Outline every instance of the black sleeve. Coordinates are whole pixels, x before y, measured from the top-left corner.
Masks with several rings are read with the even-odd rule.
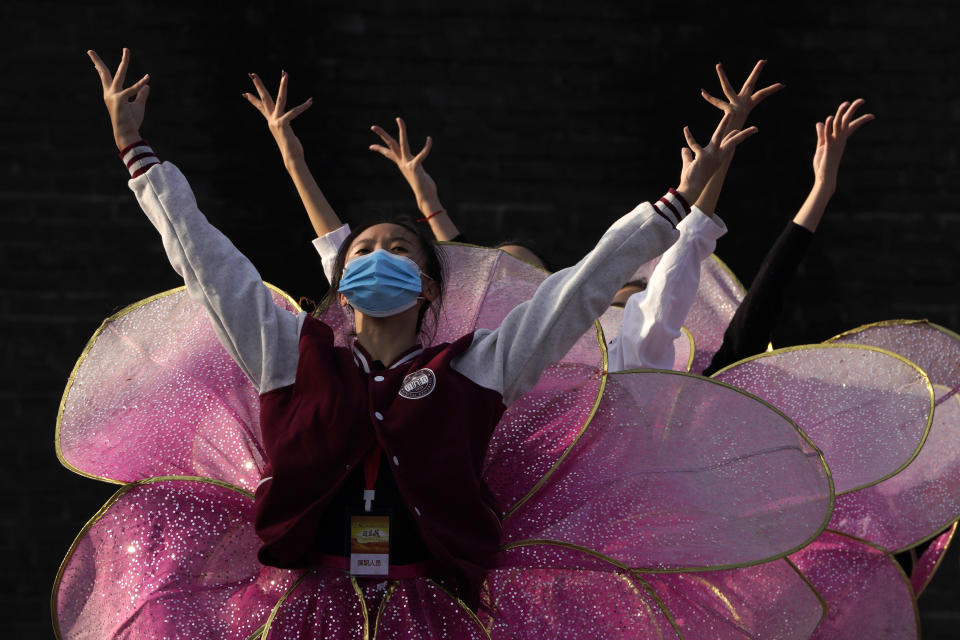
[[[708,367],[704,370],[704,375],[709,375],[734,362],[765,351],[771,339],[782,305],[782,292],[793,277],[813,238],[813,232],[791,221],[768,252],[747,293],[728,326],[721,346]]]

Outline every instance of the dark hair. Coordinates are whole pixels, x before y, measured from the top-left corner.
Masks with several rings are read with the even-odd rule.
[[[550,272],[556,271],[548,260],[544,258],[540,249],[535,241],[527,238],[514,238],[502,241],[496,244],[494,248],[501,249],[506,246],[519,246],[529,251],[540,261],[542,268]]]
[[[438,325],[444,290],[444,265],[443,258],[432,238],[418,228],[409,217],[397,219],[380,219],[364,223],[354,228],[340,246],[334,265],[330,289],[317,311],[321,313],[337,302],[339,284],[345,267],[347,254],[355,239],[362,233],[371,227],[380,224],[392,224],[403,228],[414,236],[425,258],[425,262],[422,272],[437,284],[438,294],[434,302],[427,301],[420,307],[416,328],[418,334],[422,331],[424,317],[429,309],[432,319],[429,338],[425,343],[432,342]]]
[[[638,279],[629,281],[623,284],[620,288],[633,287],[643,290],[647,289],[648,283],[647,278],[640,278]]]

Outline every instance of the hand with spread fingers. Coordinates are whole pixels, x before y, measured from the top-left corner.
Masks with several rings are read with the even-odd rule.
[[[776,83],[759,90],[753,91],[760,74],[767,62],[766,60],[759,60],[739,91],[736,91],[725,74],[722,64],[718,63],[716,69],[723,93],[727,101],[715,97],[705,90],[701,88],[701,95],[705,100],[725,113],[732,114],[728,125],[732,129],[742,129],[749,115],[755,107],[767,97],[783,89],[785,85],[781,83]]]
[[[728,159],[739,144],[757,132],[757,127],[751,127],[742,131],[731,127],[730,122],[734,115],[726,112],[714,132],[708,145],[702,148],[692,136],[689,127],[685,127],[683,131],[688,146],[682,149],[681,154],[683,163],[680,182],[677,191],[689,202],[695,202],[708,182],[720,166]]]
[[[369,149],[379,153],[396,164],[405,179],[413,190],[419,209],[430,224],[431,229],[438,240],[451,240],[459,235],[459,231],[447,214],[440,202],[435,181],[424,169],[423,164],[432,147],[432,138],[428,136],[422,149],[415,155],[410,150],[405,123],[402,118],[397,117],[398,139],[394,138],[381,127],[374,125],[370,129],[380,137],[385,145],[370,145]]]
[[[249,73],[258,97],[246,92],[241,95],[265,118],[269,129],[279,148],[287,171],[296,188],[313,227],[319,238],[340,228],[343,224],[327,200],[306,164],[303,145],[293,131],[291,122],[312,105],[312,98],[287,111],[288,74],[283,71],[275,101],[257,74]]]
[[[814,184],[800,209],[793,219],[794,223],[805,228],[811,232],[815,231],[825,212],[826,208],[836,189],[839,166],[848,138],[860,127],[873,120],[875,116],[868,113],[855,118],[856,112],[864,103],[864,99],[857,99],[852,102],[844,102],[840,104],[835,114],[827,117],[824,122],[816,122],[817,144],[813,159]]]
[[[816,181],[830,188],[835,188],[839,166],[848,139],[857,129],[876,118],[873,114],[867,113],[855,118],[857,111],[865,102],[861,97],[851,102],[844,102],[840,104],[835,114],[827,117],[825,121],[816,123],[817,145],[813,160],[813,168]]]
[[[143,122],[146,102],[149,94],[149,73],[129,87],[123,88],[130,60],[130,50],[124,47],[121,61],[114,75],[94,50],[87,51],[101,80],[103,92],[103,98],[110,116],[115,142],[118,148],[122,150],[131,144],[140,140],[139,130]]]
[[[308,98],[305,102],[287,111],[286,107],[288,87],[288,74],[283,70],[275,101],[257,74],[253,73],[249,74],[258,95],[258,98],[248,92],[242,93],[243,97],[263,115],[267,122],[268,127],[276,142],[286,163],[303,158],[304,152],[302,144],[293,131],[291,123],[295,118],[312,106],[312,98]]]

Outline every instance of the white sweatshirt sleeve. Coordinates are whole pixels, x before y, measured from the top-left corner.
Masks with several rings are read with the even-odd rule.
[[[626,303],[619,335],[610,340],[608,347],[610,372],[639,368],[671,369],[674,363],[674,340],[681,335],[681,326],[695,299],[699,285],[701,262],[713,253],[717,241],[728,229],[719,217],[710,218],[694,205],[691,214],[678,224],[680,238],[663,256],[652,273],[646,289],[631,296]]]
[[[656,204],[643,203],[618,221],[607,231],[593,250],[575,265],[552,274],[539,287],[532,298],[514,308],[495,330],[478,330],[469,349],[452,363],[454,368],[481,386],[500,392],[507,407],[534,386],[547,366],[560,360],[563,356],[610,304],[617,290],[639,265],[659,255],[671,245],[679,235],[673,225],[689,210],[685,203],[673,193],[669,193]]]
[[[333,271],[335,266],[336,259],[340,248],[345,239],[350,235],[351,231],[349,224],[345,224],[335,230],[314,239],[312,243],[321,258],[323,270],[328,282],[332,282]]]
[[[223,234],[212,226],[198,208],[194,195],[183,175],[172,163],[154,163],[128,182],[143,211],[161,234],[163,245],[172,266],[184,279],[189,295],[205,306],[220,342],[256,386],[261,394],[293,383],[297,369],[299,334],[305,314],[294,315],[274,305],[271,291],[264,285],[256,269]]]

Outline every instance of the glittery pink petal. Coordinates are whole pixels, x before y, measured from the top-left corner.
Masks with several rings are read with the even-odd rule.
[[[490,637],[494,640],[576,640],[599,638],[614,640],[678,638],[669,619],[640,581],[623,572],[558,569],[499,569],[488,572],[487,579],[489,598],[494,614]]]
[[[828,518],[831,501],[831,486],[820,454],[801,437],[794,425],[769,406],[744,393],[707,379],[678,372],[610,373],[599,411],[565,460],[538,493],[504,521],[502,541],[551,540],[590,549],[630,567],[654,569],[715,568],[756,563],[788,553],[816,537]]]
[[[860,344],[883,348],[894,352],[910,360],[926,372],[933,384],[945,387],[937,395],[938,402],[948,393],[960,386],[960,336],[940,326],[926,321],[893,320],[857,328],[833,338],[828,342]]]
[[[882,551],[861,541],[827,531],[819,539],[790,557],[827,603],[829,612],[812,637],[825,640],[860,640],[864,638],[886,638],[904,640],[919,637],[919,623],[914,596],[909,581],[893,558]]]
[[[384,591],[379,588],[388,584],[367,581],[362,585],[371,614],[371,621],[375,626],[377,640],[431,640],[438,638],[453,640],[484,640],[487,636],[485,630],[476,615],[447,591],[429,579],[409,579],[392,582]],[[371,603],[380,603],[374,608]]]
[[[916,455],[926,436],[932,416],[933,392],[926,375],[915,366],[899,357],[871,347],[856,345],[810,345],[777,350],[747,359],[715,374],[714,378],[741,388],[762,398],[789,416],[823,452],[832,473],[837,495],[874,484],[899,471]]]
[[[366,623],[367,613],[363,600],[350,578],[344,572],[327,569],[317,569],[309,573],[289,591],[274,609],[267,624],[265,640],[362,640],[370,636],[364,630],[372,628],[374,611],[369,614],[372,618]]]
[[[589,420],[601,388],[602,378],[597,369],[575,364],[550,366],[536,387],[511,405],[497,426],[489,443],[482,475],[497,501],[501,514],[506,512],[533,489],[575,441]]]
[[[818,596],[797,570],[787,560],[777,560],[752,567],[713,572],[678,574],[646,574],[642,576],[654,590],[671,613],[685,640],[703,639],[708,640],[767,638],[806,640],[826,614],[825,608]]]
[[[683,323],[686,328],[692,333],[696,350],[691,371],[699,374],[708,366],[723,342],[723,335],[745,294],[743,286],[724,263],[714,255],[701,262],[700,282],[695,300]]]
[[[920,543],[960,517],[960,439],[960,396],[954,395],[947,398],[935,410],[933,423],[926,441],[916,458],[902,471],[878,484],[838,497],[829,528],[870,541],[892,551],[900,550]],[[944,387],[934,386],[936,392],[942,395]]]
[[[252,491],[256,487],[264,461],[259,433],[259,403],[256,389],[222,348],[202,307],[191,300],[181,288],[132,305],[104,322],[80,358],[65,392],[58,428],[58,452],[63,463],[77,472],[123,483],[163,475],[184,475],[212,477]],[[275,292],[275,303],[293,310],[288,300]]]
[[[948,530],[936,537],[930,545],[919,558],[910,577],[915,594],[919,596],[931,582],[947,551],[957,528],[956,521]]]
[[[147,638],[244,640],[265,621],[271,609],[295,578],[294,573],[261,566],[255,557],[259,542],[250,523],[251,497],[236,490],[198,480],[162,480],[123,487],[83,531],[65,559],[54,587],[53,608],[58,636],[65,640],[73,638]]]

